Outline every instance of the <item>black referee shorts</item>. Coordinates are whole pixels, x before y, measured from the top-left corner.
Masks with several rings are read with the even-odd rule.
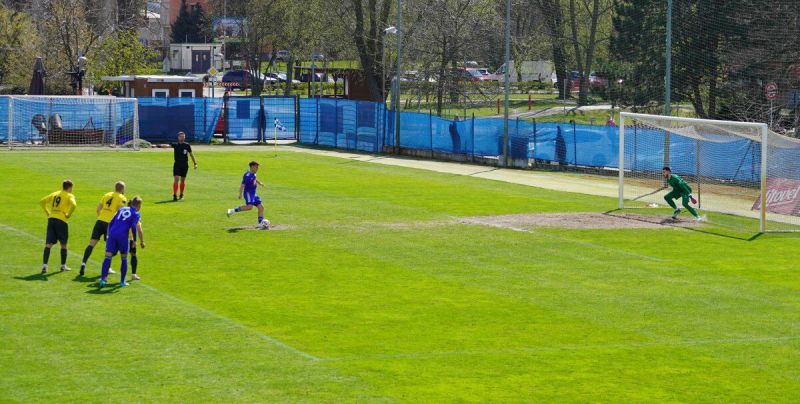
[[[92,231],[91,240],[100,240],[101,235],[103,237],[103,241],[107,239],[107,232],[109,223],[99,220],[97,220]]]
[[[180,165],[176,163],[174,163],[173,168],[173,176],[175,176],[186,177],[188,172],[188,164],[184,165]]]
[[[57,242],[64,244],[66,244],[68,240],[68,224],[60,219],[53,218],[49,218],[48,220],[46,240],[46,244],[54,244]]]

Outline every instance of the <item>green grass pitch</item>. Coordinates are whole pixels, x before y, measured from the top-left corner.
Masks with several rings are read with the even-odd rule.
[[[347,402],[398,401],[585,401],[796,402],[800,399],[800,236],[767,234],[748,242],[748,234],[674,229],[585,230],[550,228],[523,232],[447,222],[462,216],[554,212],[603,212],[615,207],[612,199],[552,191],[468,177],[291,152],[203,148],[196,152],[201,169],[189,173],[186,201],[171,203],[171,153],[163,151],[123,152],[0,152],[0,401]],[[128,183],[128,197],[139,193],[145,201],[142,211],[147,247],[139,253],[141,281],[124,288],[96,289],[103,249],[96,248],[84,279],[76,271],[93,226],[97,201],[120,178]],[[70,273],[57,273],[58,251],[54,248],[47,277],[38,276],[46,222],[37,200],[58,188],[64,176],[73,179],[79,207],[70,223]],[[237,205],[238,184],[251,158],[262,162],[259,178],[268,185],[260,193],[272,224],[286,226],[282,231],[237,231],[236,227],[255,224],[254,210],[227,218],[224,210]]]

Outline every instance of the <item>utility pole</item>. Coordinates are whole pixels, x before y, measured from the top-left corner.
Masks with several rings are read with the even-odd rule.
[[[665,85],[664,104],[664,115],[668,116],[671,115],[671,65],[672,59],[671,55],[672,41],[672,18],[673,0],[667,0],[666,23],[666,36],[665,40],[666,44],[665,49],[665,76],[664,81]]]
[[[400,153],[400,95],[400,82],[401,70],[402,48],[402,0],[397,0],[397,15],[396,19],[397,37],[397,64],[395,82],[395,90],[393,93],[393,106],[395,113],[395,145],[397,154]]]
[[[505,33],[505,61],[506,67],[504,71],[504,121],[503,142],[503,146],[502,150],[504,159],[504,167],[509,165],[508,145],[509,137],[509,103],[510,81],[509,73],[510,69],[510,32],[511,10],[511,0],[506,0]]]

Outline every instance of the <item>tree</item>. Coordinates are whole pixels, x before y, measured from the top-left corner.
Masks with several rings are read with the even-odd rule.
[[[610,17],[613,4],[611,0],[569,0],[568,12],[571,36],[570,37],[573,48],[573,54],[580,80],[578,105],[588,105],[589,75],[592,70],[599,44],[607,40],[608,29],[604,27],[610,23]],[[589,25],[579,28],[579,23],[585,23]]]
[[[633,107],[634,111],[649,105],[659,106],[664,94],[665,50],[665,28],[666,8],[662,0],[616,0],[614,14],[612,21],[613,31],[609,48],[611,62],[610,69],[613,73],[609,84],[616,87],[615,93],[621,105]],[[614,83],[615,80],[622,80],[622,83]]]
[[[37,40],[37,33],[27,13],[7,8],[0,3],[0,87],[9,86],[12,91],[26,88],[31,78],[31,72],[36,54],[35,44]]]
[[[441,115],[445,92],[449,92],[451,102],[457,101],[466,84],[463,76],[454,74],[450,69],[458,66],[468,57],[489,44],[490,33],[498,26],[502,26],[493,2],[482,0],[431,0],[418,5],[413,12],[418,28],[409,36],[411,53],[417,55],[417,59],[431,61],[435,67],[436,85],[436,112]]]
[[[570,97],[568,67],[568,53],[566,47],[566,37],[564,31],[564,19],[563,12],[560,0],[530,0],[533,4],[537,6],[543,18],[545,33],[549,36],[549,40],[552,50],[554,67],[558,78],[558,89],[560,98],[566,98]]]
[[[685,100],[692,104],[695,114],[702,118],[717,118],[720,110],[720,100],[736,96],[743,89],[730,85],[730,72],[753,72],[745,55],[751,54],[748,38],[751,32],[758,36],[761,29],[753,17],[753,11],[761,8],[742,0],[676,0],[673,7],[672,60],[672,77],[671,98],[677,102]],[[611,52],[615,54],[616,59],[624,61],[621,68],[630,74],[631,85],[647,88],[651,88],[650,102],[659,103],[664,94],[663,79],[664,75],[665,29],[666,14],[663,2],[649,0],[643,1],[617,0],[615,6],[617,14],[614,23],[614,39],[611,44]],[[786,39],[776,35],[769,38],[771,42],[786,43]],[[637,104],[644,104],[644,94],[635,94]],[[736,114],[726,105],[726,114]]]
[[[172,26],[171,38],[173,43],[207,43],[211,38],[211,25],[203,10],[202,5],[198,3],[194,4],[190,7],[186,5],[186,0],[182,0],[180,10],[178,16]]]
[[[368,89],[370,99],[376,101],[381,100],[382,96],[381,88],[385,67],[380,63],[384,46],[383,39],[383,30],[389,26],[389,18],[394,1],[389,0],[350,0],[345,2],[331,1],[327,2],[337,14],[340,19],[345,22],[342,26],[346,29],[352,42],[355,46],[362,69],[362,73]]]
[[[263,63],[271,60],[269,47],[278,37],[281,30],[281,8],[277,7],[280,0],[250,0],[246,3],[248,19],[243,22],[240,32],[242,33],[241,44],[247,67],[253,79],[251,90],[253,96],[259,96],[263,90],[262,69]]]
[[[100,38],[105,32],[101,26],[92,25],[91,21],[96,20],[96,16],[99,10],[84,0],[51,0],[31,2],[32,14],[36,16],[35,23],[41,36],[41,41],[35,45],[43,58],[49,78],[46,82],[46,92],[53,94],[68,94],[72,92],[65,72],[77,70],[78,58],[82,56],[90,57]]]
[[[89,79],[98,83],[103,76],[114,76],[153,73],[159,71],[158,62],[150,62],[158,57],[158,53],[139,42],[135,31],[118,31],[104,38],[102,42],[89,60]]]

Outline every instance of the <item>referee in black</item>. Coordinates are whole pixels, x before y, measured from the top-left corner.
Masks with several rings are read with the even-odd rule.
[[[197,167],[197,163],[192,151],[191,146],[185,142],[186,134],[181,130],[177,135],[177,143],[171,143],[170,145],[173,149],[174,153],[173,176],[174,176],[173,189],[173,201],[182,200],[184,196],[185,182],[188,171],[188,158],[190,155],[196,171]],[[180,188],[180,195],[177,194],[178,188]]]

